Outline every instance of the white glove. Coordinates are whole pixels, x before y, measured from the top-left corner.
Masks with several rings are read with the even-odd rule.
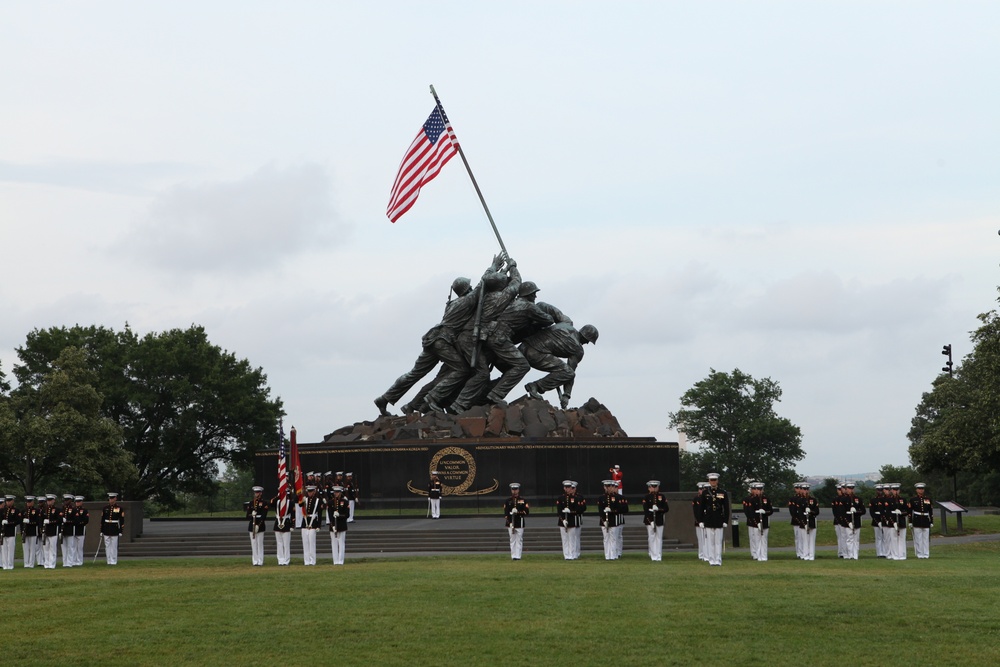
[[[50,520],[48,519],[44,519],[43,524],[44,525],[48,525],[50,524]]]
[[[570,508],[567,507],[562,510],[563,513],[567,514],[571,513],[571,512]]]
[[[763,509],[760,509],[756,510],[756,513],[761,514],[761,515],[766,514],[766,511]]]
[[[722,526],[722,528],[726,528],[728,527],[728,523],[723,523]]]
[[[605,515],[606,514],[610,514],[611,510],[611,508],[610,507],[606,507],[604,510]]]
[[[651,506],[650,510],[653,512],[658,512],[659,510],[658,506],[654,504],[654,505]]]
[[[811,513],[811,509],[808,507],[807,506],[804,510],[804,514],[808,515]]]
[[[705,526],[703,522],[699,522],[698,526],[703,529]]]
[[[897,515],[901,515],[902,514],[901,510],[897,510],[899,509],[893,511],[893,513]]]
[[[849,511],[849,513],[854,514],[856,513],[856,509],[855,507],[851,507]]]
[[[340,516],[340,515],[339,511],[335,511],[333,514],[334,519],[335,518],[339,518]]]
[[[252,513],[252,517],[256,518],[257,516],[257,512],[255,511],[253,512]]]
[[[518,512],[518,511],[515,506],[514,508],[511,509],[510,513],[512,516],[517,514]]]
[[[30,522],[28,518],[24,518],[22,521],[22,523],[27,524]]]

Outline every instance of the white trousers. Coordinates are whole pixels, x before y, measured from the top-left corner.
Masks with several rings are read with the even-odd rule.
[[[265,531],[259,529],[255,535],[252,531],[248,531],[250,539],[252,554],[252,564],[255,566],[262,566],[264,563],[264,537]]]
[[[842,531],[844,539],[844,558],[849,559],[858,560],[859,556],[860,528],[856,529],[849,527],[842,527]]]
[[[698,556],[700,560],[707,561],[707,551],[706,547],[707,541],[705,537],[705,528],[696,525],[695,530],[698,546]]]
[[[646,526],[647,530],[647,535],[648,553],[652,561],[662,561],[662,548],[663,526],[656,526],[653,522]]]
[[[616,527],[602,526],[603,541],[605,560],[613,560],[618,557],[617,550]]]
[[[282,532],[276,531],[274,533],[276,541],[277,551],[277,557],[278,565],[289,565],[290,561],[290,547],[291,531]]]
[[[882,526],[878,525],[873,526],[874,532],[874,539],[876,555],[878,557],[883,557],[886,555],[885,551]]]
[[[76,565],[75,558],[75,541],[73,536],[63,535],[61,541],[62,567],[71,567]]]
[[[349,500],[349,515],[348,522],[353,522],[355,517],[355,510],[356,500]]]
[[[117,565],[118,553],[119,536],[113,536],[103,535],[106,560],[107,565]]]
[[[905,560],[907,556],[906,545],[906,530],[902,528],[898,530],[894,527],[888,527],[884,529],[888,546],[887,558],[893,560]]]
[[[748,526],[748,531],[751,555],[754,560],[763,561],[768,561],[768,538],[769,528],[765,528],[762,532],[759,528]]]
[[[429,499],[430,507],[431,518],[435,519],[440,517],[440,507],[441,499]]]
[[[559,527],[563,551],[564,559],[569,560],[573,560],[579,558],[581,549],[580,545],[581,527]]]
[[[713,528],[705,527],[705,536],[706,558],[710,565],[721,565],[722,561],[722,553],[724,538],[724,528]]]
[[[923,559],[929,558],[930,528],[919,528],[913,527],[913,539],[914,553],[916,558]]]
[[[76,544],[76,564],[83,567],[85,558],[84,549],[85,535],[75,536]]]
[[[571,560],[573,551],[573,537],[571,531],[571,529],[560,526],[559,530],[560,534],[564,559]]]
[[[794,527],[797,545],[797,553],[801,559],[811,561],[815,559],[816,529],[809,529],[802,527]]]
[[[521,558],[523,547],[523,541],[524,527],[520,528],[508,527],[510,543],[511,558],[517,560]],[[564,547],[564,556],[565,554],[565,545]]]
[[[845,558],[847,557],[847,548],[845,538],[845,527],[835,523],[834,525],[837,542],[837,551],[838,557]]]
[[[40,561],[40,545],[38,537],[30,536],[25,539],[23,546],[23,564],[25,568],[34,568]]]
[[[3,539],[3,543],[0,547],[0,568],[6,570],[10,570],[14,569],[14,560],[16,541],[16,535],[12,536],[5,536]]]
[[[57,564],[57,536],[44,537],[45,541],[43,548],[42,559],[43,567],[47,569],[55,569]]]
[[[316,564],[316,535],[317,529],[313,528],[303,528],[301,531],[303,550],[304,565],[310,566]]]
[[[332,551],[333,565],[344,565],[346,543],[346,531],[340,531],[338,532],[330,531]]]
[[[620,558],[623,553],[623,537],[624,523],[615,527],[614,528],[615,541],[616,549],[616,558]]]

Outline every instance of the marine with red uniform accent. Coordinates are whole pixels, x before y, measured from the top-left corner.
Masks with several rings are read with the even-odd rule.
[[[615,480],[603,480],[604,494],[597,500],[599,522],[602,530],[605,558],[607,560],[614,560],[619,558],[621,554],[618,539],[618,529],[624,524],[624,515],[628,513],[628,505],[626,500],[617,494],[617,486]]]
[[[431,472],[431,476],[428,487],[429,511],[431,520],[440,518],[440,506],[443,493],[443,485],[439,478],[439,471],[435,470]]]
[[[262,498],[263,487],[259,486],[252,487],[253,499],[246,504],[246,517],[249,522],[248,529],[251,545],[253,566],[264,566],[264,537],[266,530],[266,521],[269,504]]]
[[[90,521],[89,511],[84,506],[84,496],[74,496],[74,505],[71,511],[70,520],[70,535],[63,539],[68,539],[70,543],[70,552],[73,557],[73,566],[82,566],[84,561],[84,544],[86,532],[86,528]]]
[[[60,511],[56,504],[57,498],[55,494],[47,494],[45,507],[41,508],[42,522],[42,537],[41,541],[42,553],[42,564],[45,569],[55,569],[57,561],[57,545],[60,522]]]
[[[26,507],[22,513],[21,528],[23,551],[23,564],[25,568],[34,568],[36,564],[42,564],[40,547],[42,515],[40,510],[36,505],[36,497],[28,494],[25,498]]]
[[[885,496],[883,483],[875,484],[875,494],[869,506],[869,511],[874,532],[875,549],[877,558],[885,558],[887,557],[883,532],[883,505]]]
[[[900,496],[900,483],[891,483],[889,495],[884,502],[885,511],[883,515],[886,525],[883,533],[887,535],[888,551],[888,560],[905,560],[907,556],[906,547],[906,536],[907,522],[910,512],[910,506],[907,500]]]
[[[317,487],[309,484],[306,488],[306,496],[299,504],[302,509],[303,517],[301,532],[303,549],[304,565],[311,566],[316,565],[316,536],[322,522],[322,517],[325,504],[324,499],[317,494]]]
[[[842,500],[843,516],[842,530],[845,543],[845,559],[859,560],[860,531],[862,526],[862,517],[866,512],[866,508],[862,499],[855,494],[856,482],[845,482],[844,487],[844,495]]]
[[[505,502],[504,507],[505,525],[509,533],[511,556],[512,560],[520,560],[523,548],[523,536],[525,525],[525,519],[530,511],[530,505],[520,494],[520,483],[514,482],[509,485],[511,495]]]
[[[125,521],[125,509],[118,504],[118,494],[114,492],[107,492],[108,504],[102,509],[101,532],[104,541],[106,565],[116,565],[117,563],[119,541],[124,529]]]
[[[722,551],[724,539],[724,529],[728,527],[731,513],[730,498],[728,492],[719,487],[719,473],[709,473],[707,477],[709,485],[703,489],[700,499],[702,520],[700,524],[705,530],[706,550],[706,558],[711,566],[722,566]]]
[[[564,559],[569,560],[579,559],[580,554],[580,535],[582,524],[582,516],[586,510],[586,500],[582,497],[577,495],[577,482],[570,480],[563,480],[563,494],[557,499],[556,504],[557,515],[562,543]]]
[[[909,500],[915,557],[919,559],[929,559],[929,548],[930,532],[933,527],[933,504],[931,499],[926,493],[926,485],[921,482],[915,484],[915,496]]]
[[[647,530],[647,539],[648,553],[652,561],[662,561],[662,545],[665,515],[669,510],[669,505],[666,496],[660,492],[660,480],[648,480],[647,485],[648,492],[642,502],[644,514],[643,521]]]
[[[350,505],[344,493],[345,489],[342,485],[333,485],[332,490],[332,496],[327,504],[328,525],[331,539],[333,565],[343,565],[345,560],[346,542],[346,534],[350,512]]]
[[[773,507],[770,501],[764,493],[764,484],[760,482],[753,482],[750,486],[750,494],[742,502],[744,514],[746,519],[750,545],[750,552],[753,559],[762,562],[768,560],[768,549],[769,519],[773,512]]]
[[[698,557],[700,560],[707,561],[705,546],[705,535],[701,505],[701,494],[703,490],[709,484],[706,482],[698,482],[696,487],[697,491],[692,501],[692,507],[695,531],[698,548]]]
[[[349,504],[349,512],[348,523],[355,521],[355,510],[359,500],[360,491],[354,478],[353,472],[346,472],[346,480],[343,485],[345,490],[344,492]]]
[[[618,495],[623,495],[623,474],[619,465],[615,464],[610,470],[611,474],[611,478],[615,483]]]
[[[23,516],[14,503],[15,495],[5,495],[4,503],[0,511],[0,569],[7,570],[13,570],[17,531]]]

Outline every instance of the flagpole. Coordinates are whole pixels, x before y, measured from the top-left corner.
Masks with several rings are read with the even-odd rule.
[[[505,257],[509,257],[504,243],[483,196],[459,141],[457,139],[452,128],[438,96],[433,85],[430,85],[430,91],[434,98],[437,106],[446,122],[447,127],[452,131],[453,142],[457,148],[459,154],[466,168],[476,192],[481,202],[493,230],[503,253]]]

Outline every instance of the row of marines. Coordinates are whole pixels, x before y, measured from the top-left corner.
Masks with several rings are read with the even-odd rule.
[[[46,569],[55,569],[58,556],[57,547],[61,545],[63,567],[82,566],[84,561],[83,548],[87,527],[90,521],[90,512],[83,505],[85,497],[64,493],[62,506],[56,506],[57,494],[48,494],[43,497],[25,496],[23,509],[15,505],[16,496],[6,494],[0,514],[0,569],[13,570],[17,534],[22,538],[24,568],[33,568],[38,565]],[[118,540],[124,528],[125,512],[117,503],[118,494],[110,491],[107,504],[102,511],[101,525],[107,564],[116,565]],[[44,501],[36,506],[36,500]]]
[[[916,483],[914,496],[908,500],[900,495],[901,484],[895,483],[877,484],[875,496],[868,507],[856,493],[854,481],[836,485],[837,495],[831,505],[840,558],[858,560],[859,532],[862,527],[862,518],[866,513],[870,516],[875,533],[876,557],[892,560],[906,560],[906,531],[908,523],[912,531],[916,558],[929,558],[929,534],[933,527],[932,504],[924,483]],[[700,557],[711,565],[721,565],[723,529],[729,526],[730,504],[728,492],[718,488],[718,474],[710,473],[707,482],[699,483],[699,490],[693,500],[693,510]],[[815,560],[816,533],[819,505],[806,481],[794,484],[794,495],[788,503],[797,559]],[[751,556],[755,560],[766,561],[769,524],[774,508],[765,493],[763,483],[751,482],[749,494],[742,503],[748,529]]]
[[[316,565],[316,533],[325,521],[331,536],[333,563],[340,566],[344,563],[349,506],[343,486],[333,485],[329,497],[321,493],[315,485],[308,485],[302,503],[296,503],[287,495],[280,495],[268,500],[263,499],[263,487],[253,486],[253,499],[245,504],[252,549],[252,564],[261,567],[264,562],[264,538],[268,513],[273,507],[275,516],[272,528],[276,536],[278,564],[284,566],[290,564],[290,534],[298,522],[302,532],[304,565]],[[604,540],[605,559],[613,561],[622,555],[622,531],[629,508],[628,500],[619,494],[617,480],[603,480],[604,493],[597,499],[598,516]],[[576,493],[578,482],[566,479],[563,483],[563,494],[555,501],[565,560],[574,560],[580,557],[580,535],[583,515],[587,510],[587,500]],[[659,491],[660,481],[651,479],[647,484],[648,493],[643,498],[643,523],[647,526],[649,555],[654,562],[662,559],[664,516],[669,510],[667,498]],[[514,482],[509,485],[511,496],[504,502],[503,513],[509,535],[512,560],[520,560],[523,548],[523,533],[531,505],[520,494],[520,483]],[[296,518],[296,507],[300,516]]]

